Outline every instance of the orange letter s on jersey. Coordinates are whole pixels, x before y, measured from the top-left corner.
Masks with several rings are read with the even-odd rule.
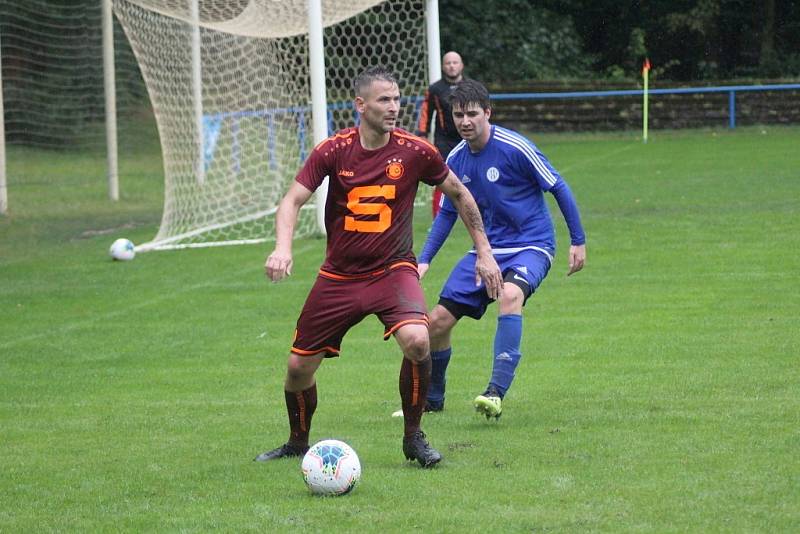
[[[383,232],[391,226],[392,210],[386,203],[362,203],[361,199],[372,197],[382,197],[387,200],[395,199],[396,186],[391,185],[362,186],[353,188],[348,194],[347,208],[355,215],[378,215],[378,220],[358,220],[352,216],[345,216],[345,231],[377,233]]]

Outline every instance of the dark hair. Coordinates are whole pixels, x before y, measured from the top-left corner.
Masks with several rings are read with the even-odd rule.
[[[490,96],[488,91],[484,85],[477,81],[470,79],[465,79],[458,84],[455,90],[451,93],[450,100],[451,106],[455,108],[465,109],[471,104],[476,104],[485,110],[491,108]]]
[[[374,82],[378,80],[392,83],[398,85],[397,80],[392,72],[383,66],[375,66],[367,69],[359,74],[353,81],[353,89],[356,96],[363,96],[363,91],[367,88]]]

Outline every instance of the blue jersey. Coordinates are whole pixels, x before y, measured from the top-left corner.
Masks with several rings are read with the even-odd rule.
[[[512,130],[492,125],[490,139],[480,152],[473,154],[465,140],[454,148],[447,159],[447,164],[473,196],[480,210],[489,241],[495,254],[512,253],[525,249],[537,249],[551,257],[555,252],[555,235],[553,223],[543,193],[547,191],[553,193],[567,221],[573,244],[578,245],[585,242],[577,207],[566,183],[545,157],[531,141]],[[456,209],[447,198],[443,197],[442,208],[420,257],[420,262],[429,263],[445,239],[457,217]]]

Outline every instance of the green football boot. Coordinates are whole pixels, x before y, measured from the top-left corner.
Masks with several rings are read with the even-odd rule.
[[[502,400],[497,391],[493,388],[476,397],[474,401],[474,405],[477,412],[486,416],[487,419],[498,419],[502,413]]]

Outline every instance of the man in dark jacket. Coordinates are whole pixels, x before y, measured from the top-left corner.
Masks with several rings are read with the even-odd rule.
[[[431,85],[426,92],[420,112],[417,136],[428,137],[431,130],[434,112],[436,116],[434,131],[434,144],[445,160],[449,153],[461,140],[460,136],[454,125],[449,98],[452,92],[464,78],[463,73],[464,65],[461,57],[457,52],[451,51],[445,54],[442,59],[442,78]],[[438,213],[442,194],[439,188],[434,188],[432,209],[434,218]]]

